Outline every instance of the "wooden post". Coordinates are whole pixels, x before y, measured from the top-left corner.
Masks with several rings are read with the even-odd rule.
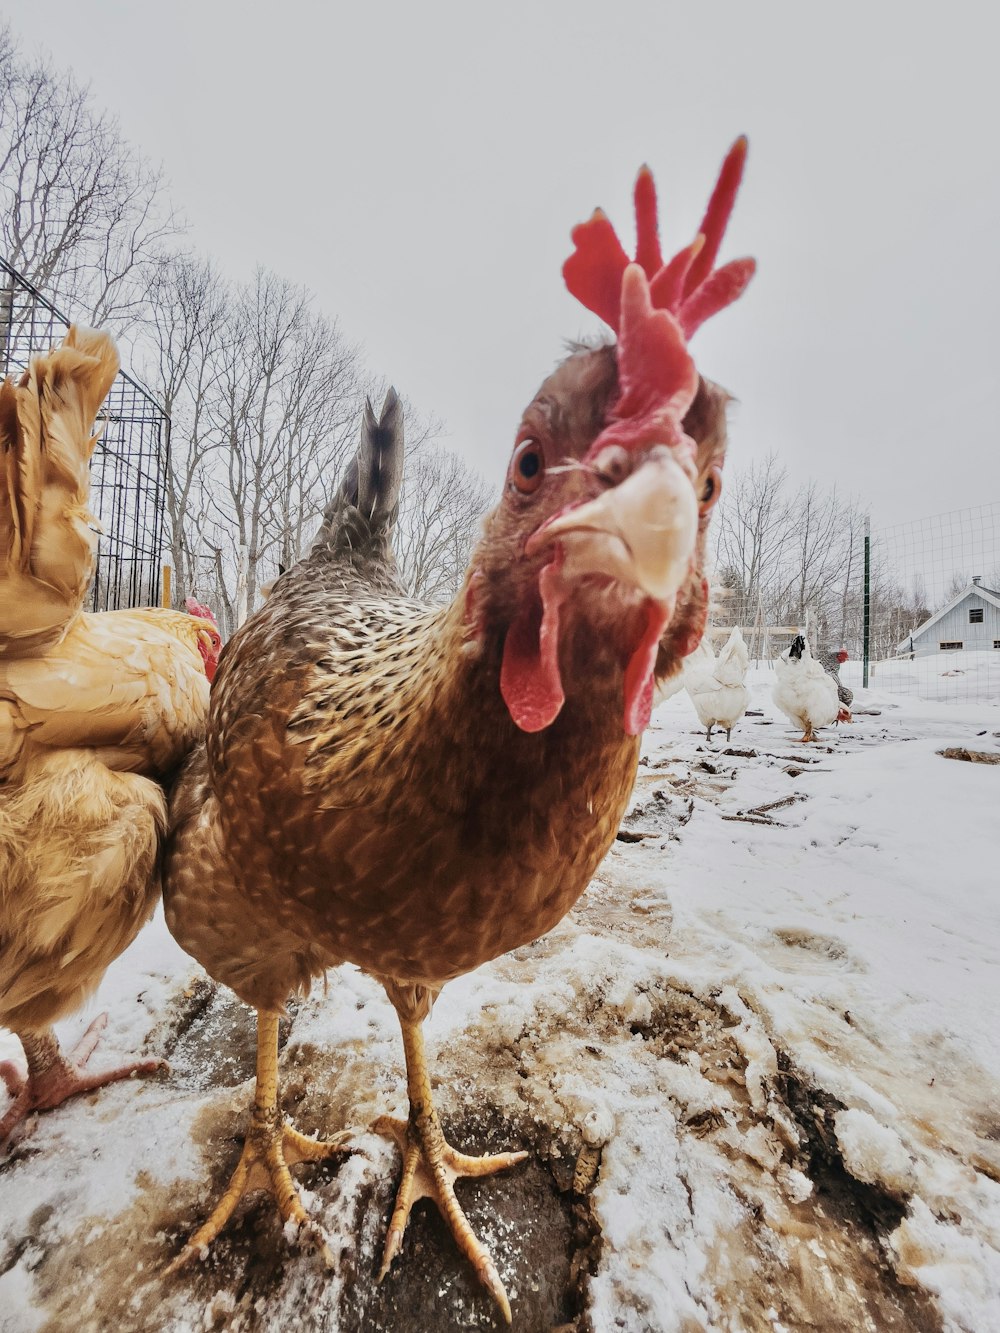
[[[161,603],[163,607],[169,609],[172,604],[172,595],[171,580],[172,570],[170,565],[166,564],[162,566],[162,582]]]

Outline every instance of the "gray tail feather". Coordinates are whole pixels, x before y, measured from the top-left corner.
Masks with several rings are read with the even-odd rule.
[[[403,408],[396,391],[390,386],[377,421],[370,400],[366,399],[357,454],[350,463],[326,512],[314,546],[372,556],[388,555],[398,511],[403,474],[404,445]]]

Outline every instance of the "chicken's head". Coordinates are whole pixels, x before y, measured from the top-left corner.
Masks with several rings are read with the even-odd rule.
[[[644,168],[636,188],[637,262],[630,263],[602,213],[574,232],[577,249],[563,270],[570,290],[616,329],[617,343],[577,350],[546,380],[523,415],[510,460],[503,499],[489,519],[467,583],[467,619],[474,630],[499,625],[503,635],[500,688],[514,722],[526,732],[543,730],[558,716],[569,689],[593,690],[598,680],[612,685],[623,699],[625,732],[638,735],[648,722],[655,675],[666,676],[700,643],[707,613],[708,590],[703,571],[708,518],[721,490],[727,394],[700,376],[686,346],[686,334],[742,291],[754,269],[750,260],[713,271],[712,266],[738,183],[746,144],[741,140],[728,157],[698,240],[666,265],[660,259],[652,181]]]
[[[184,605],[191,616],[202,622],[198,627],[198,648],[203,660],[205,672],[210,684],[214,679],[222,647],[222,641],[214,614],[208,606],[199,603],[194,597],[187,597]]]

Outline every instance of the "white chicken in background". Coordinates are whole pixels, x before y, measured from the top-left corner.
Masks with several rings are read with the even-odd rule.
[[[727,743],[732,729],[744,714],[750,697],[745,682],[749,661],[747,649],[739,628],[735,628],[716,659],[712,655],[709,647],[710,660],[694,664],[690,672],[686,669],[684,675],[684,684],[700,721],[707,729],[706,739],[711,739],[713,727],[717,726],[725,730]]]
[[[687,657],[683,659],[682,669],[668,679],[657,684],[654,693],[654,708],[672,697],[685,687],[692,677],[712,668],[715,661],[715,656],[707,635],[700,642],[697,648]]]
[[[803,729],[802,742],[815,741],[815,729],[841,721],[850,721],[850,713],[839,701],[837,683],[812,656],[808,643],[802,635],[797,635],[788,649],[775,662],[777,678],[773,690],[774,703],[793,723]]]

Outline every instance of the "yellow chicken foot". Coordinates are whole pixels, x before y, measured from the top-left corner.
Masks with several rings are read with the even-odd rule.
[[[374,1131],[396,1140],[403,1157],[403,1172],[385,1242],[378,1282],[384,1278],[400,1250],[411,1209],[419,1199],[430,1198],[437,1204],[462,1253],[470,1260],[479,1278],[495,1300],[508,1323],[512,1322],[508,1298],[491,1256],[474,1233],[455,1196],[454,1181],[461,1177],[484,1177],[515,1166],[529,1156],[524,1150],[474,1158],[454,1150],[445,1140],[433,1103],[420,1023],[401,1020],[407,1072],[410,1113],[408,1122],[385,1115],[373,1125]]]
[[[101,1013],[92,1023],[67,1058],[61,1052],[53,1030],[19,1033],[27,1062],[27,1076],[23,1077],[11,1061],[0,1063],[0,1077],[13,1101],[0,1122],[0,1149],[4,1146],[17,1125],[33,1111],[57,1107],[74,1095],[95,1090],[115,1081],[168,1068],[165,1061],[155,1058],[134,1061],[95,1073],[84,1073],[85,1066],[96,1048],[108,1020],[108,1013]]]
[[[167,1274],[175,1272],[212,1243],[226,1225],[243,1196],[258,1190],[268,1191],[274,1199],[283,1222],[292,1224],[311,1237],[327,1263],[332,1264],[333,1260],[320,1229],[306,1213],[288,1168],[302,1161],[318,1161],[350,1152],[344,1145],[351,1136],[347,1131],[327,1141],[309,1139],[284,1122],[278,1103],[278,1014],[258,1011],[258,1030],[256,1091],[250,1127],[240,1159],[225,1191],[208,1219],[190,1238],[183,1249],[166,1270]]]

